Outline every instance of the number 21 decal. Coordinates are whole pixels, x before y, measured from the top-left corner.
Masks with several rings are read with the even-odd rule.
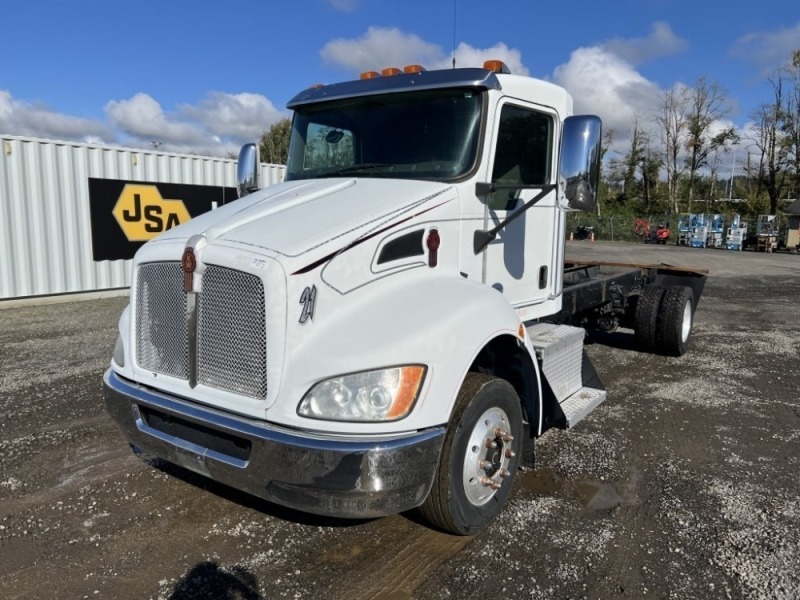
[[[301,296],[299,303],[303,305],[299,321],[301,324],[305,324],[308,320],[313,320],[317,291],[315,286],[314,285],[305,288]]]

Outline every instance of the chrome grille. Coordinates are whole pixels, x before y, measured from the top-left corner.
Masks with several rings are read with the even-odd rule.
[[[255,398],[263,399],[267,395],[265,313],[263,282],[257,276],[214,265],[208,265],[203,280],[198,302],[198,343],[197,370],[198,382],[212,387]]]
[[[184,379],[188,379],[188,354],[186,306],[186,295],[183,290],[183,280],[180,262],[159,262],[144,264],[139,268],[137,286],[136,334],[137,338],[137,362],[141,367],[158,373],[170,375]]]

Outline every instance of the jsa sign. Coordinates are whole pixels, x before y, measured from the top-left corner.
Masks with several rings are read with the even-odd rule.
[[[126,184],[113,210],[114,217],[128,240],[132,242],[141,242],[148,241],[166,230],[186,222],[191,219],[183,200],[167,200],[163,199],[156,185]]]
[[[88,178],[91,214],[93,257],[95,261],[107,260],[130,259],[143,243],[170,229],[188,221],[193,217],[211,210],[214,205],[220,206],[236,199],[236,188],[182,184],[174,184]]]

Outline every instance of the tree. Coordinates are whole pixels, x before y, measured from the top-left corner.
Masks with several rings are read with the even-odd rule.
[[[600,159],[601,165],[603,165],[605,157],[607,154],[613,142],[615,132],[613,128],[603,129],[602,137]],[[599,192],[596,204],[596,215],[599,219],[601,215],[601,208],[600,195]],[[609,186],[607,180],[605,183],[605,189],[606,197],[608,197],[608,190]]]
[[[713,124],[728,114],[726,106],[726,93],[716,82],[708,82],[705,77],[701,77],[696,82],[694,87],[688,90],[689,112],[686,118],[686,146],[687,154],[685,162],[689,174],[688,185],[688,204],[690,212],[694,195],[696,178],[699,170],[708,166],[709,155],[717,149],[738,141],[738,135],[733,127],[727,128],[712,136],[710,136]]]
[[[681,151],[685,143],[687,123],[686,115],[689,98],[687,88],[680,88],[666,91],[661,99],[660,112],[655,120],[660,129],[661,140],[664,146],[664,162],[667,178],[667,194],[671,210],[678,214],[678,186],[680,177],[684,170],[679,159]]]
[[[800,198],[800,50],[794,50],[790,65],[787,69],[788,81],[791,87],[787,92],[787,97],[785,113],[785,131],[793,178],[793,183],[790,188],[793,198]]]
[[[755,135],[753,142],[760,153],[758,163],[749,173],[757,183],[759,194],[763,189],[768,194],[770,205],[770,214],[776,213],[779,200],[787,183],[787,172],[791,164],[786,131],[786,100],[784,94],[784,77],[778,72],[768,78],[772,87],[774,100],[770,103],[761,104],[750,115],[754,122],[753,129]]]
[[[641,176],[642,194],[645,206],[648,211],[652,210],[653,206],[658,199],[658,191],[660,175],[663,165],[662,155],[653,150],[651,140],[648,134],[644,139],[644,148],[639,167]]]
[[[288,149],[291,130],[291,119],[284,118],[271,125],[269,129],[262,134],[259,144],[260,160],[267,163],[286,165],[288,158]]]
[[[632,129],[630,139],[631,142],[630,149],[623,159],[623,166],[624,170],[623,177],[624,185],[623,192],[626,201],[640,196],[640,187],[636,177],[644,156],[644,147],[647,141],[645,132],[641,129],[639,115],[634,115]]]

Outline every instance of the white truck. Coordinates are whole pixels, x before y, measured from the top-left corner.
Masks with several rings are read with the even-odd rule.
[[[686,351],[704,274],[660,265],[565,264],[566,212],[594,208],[599,171],[601,124],[596,116],[572,116],[572,99],[565,90],[550,83],[511,74],[501,62],[489,61],[483,67],[427,71],[418,66],[364,73],[359,80],[309,88],[287,104],[294,112],[285,182],[260,190],[256,183],[258,156],[254,145],[244,146],[239,160],[240,199],[168,231],[142,247],[134,257],[130,302],[119,321],[119,337],[103,386],[108,410],[134,448],[271,501],[307,512],[346,518],[370,518],[417,508],[434,526],[458,534],[473,534],[487,526],[503,507],[520,466],[533,464],[533,441],[550,427],[571,427],[604,400],[606,393],[583,348],[586,329],[628,326],[643,348],[677,356]]]

